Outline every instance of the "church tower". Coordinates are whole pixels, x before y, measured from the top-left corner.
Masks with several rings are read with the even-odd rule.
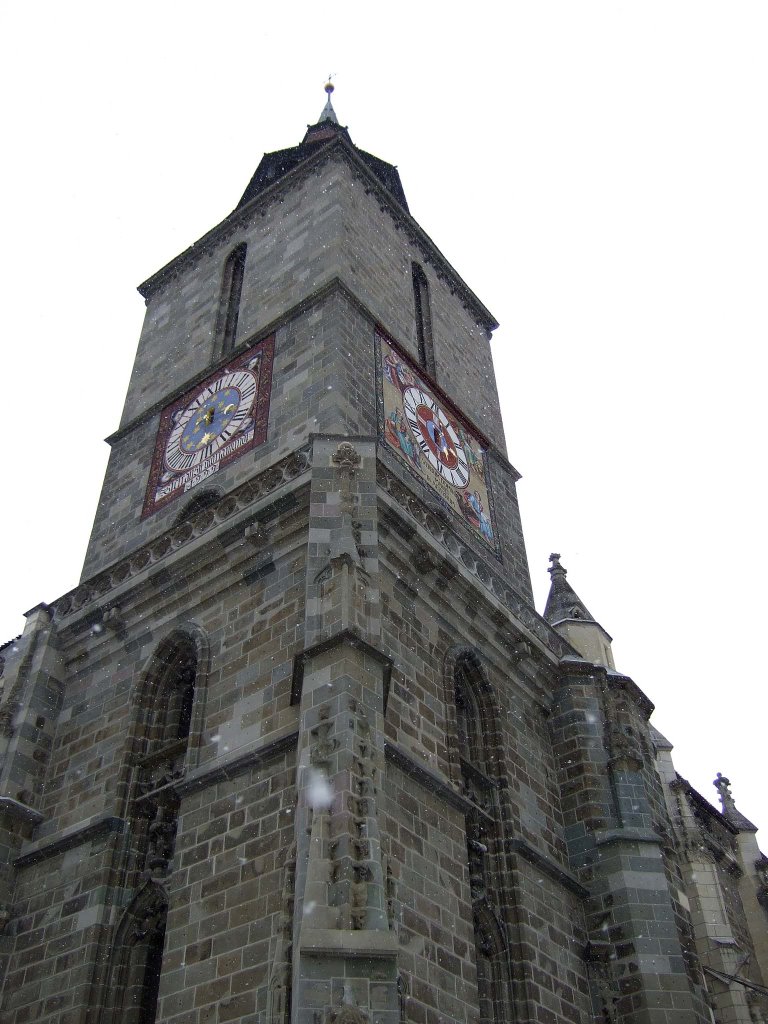
[[[6,649],[0,722],[0,822],[3,984],[0,1021],[75,1024],[501,1024],[505,1022],[709,1022],[712,1001],[702,969],[649,717],[653,707],[631,679],[614,670],[609,637],[572,590],[556,555],[546,615],[535,612],[516,494],[517,473],[508,461],[489,345],[496,321],[410,214],[396,167],[359,149],[333,112],[330,83],[325,109],[298,146],[265,155],[232,214],[139,287],[148,310],[79,585],[56,602],[29,611],[23,638]],[[728,1019],[752,1021],[743,1003]]]

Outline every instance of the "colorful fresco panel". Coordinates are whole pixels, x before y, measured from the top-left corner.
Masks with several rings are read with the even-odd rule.
[[[456,514],[498,555],[485,448],[476,432],[460,418],[450,405],[387,337],[377,331],[377,371],[379,380],[380,436],[383,443],[435,492],[441,501]]]

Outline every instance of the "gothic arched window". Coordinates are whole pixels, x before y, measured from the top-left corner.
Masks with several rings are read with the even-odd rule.
[[[156,1018],[168,907],[168,899],[164,889],[154,882],[147,882],[124,913],[116,932],[111,956],[103,1024],[154,1024]]]
[[[245,243],[241,243],[229,253],[225,264],[216,327],[217,353],[225,354],[234,348],[242,293],[247,247]]]
[[[507,945],[500,925],[487,900],[474,906],[474,921],[480,1021],[500,1024],[514,1021],[513,1005],[511,1000],[510,973]]]
[[[132,875],[140,887],[116,931],[108,974],[104,1024],[155,1024],[168,904],[163,881],[169,876],[175,845],[180,800],[173,784],[183,776],[195,709],[195,686],[200,667],[198,644],[191,634],[177,629],[158,646],[140,683],[135,700],[135,729],[131,746],[134,772],[128,815]]]
[[[161,754],[171,758],[176,747],[181,755],[185,754],[191,725],[197,664],[197,649],[191,636],[180,634],[165,641],[158,649],[139,695],[138,715],[142,749],[140,755],[142,761],[157,760]]]
[[[187,634],[177,633],[166,639],[155,653],[139,693],[137,713],[139,732],[135,761],[136,767],[135,786],[130,815],[137,869],[141,878],[162,879],[168,874],[174,851],[179,803],[173,784],[183,776],[192,723],[198,662],[197,649],[193,638]]]
[[[419,363],[432,379],[436,378],[433,337],[431,307],[428,281],[421,266],[414,262],[412,266],[412,275]]]
[[[501,888],[498,871],[499,840],[503,838],[496,785],[498,770],[494,704],[478,657],[471,652],[465,652],[455,661],[453,680],[462,789],[477,809],[465,816],[467,857],[474,923],[479,1013],[479,1024],[508,1024],[514,1020],[511,992],[511,974],[508,948],[498,913]]]

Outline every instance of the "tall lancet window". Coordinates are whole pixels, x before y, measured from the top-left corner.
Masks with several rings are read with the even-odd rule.
[[[477,657],[468,653],[459,658],[454,670],[454,690],[462,786],[465,794],[477,808],[466,816],[467,857],[474,926],[479,1010],[479,1024],[509,1024],[514,1021],[509,951],[499,905],[499,860],[502,855],[503,837],[496,779],[498,759],[494,753],[496,716],[488,685]]]
[[[242,293],[247,247],[244,242],[231,251],[226,260],[222,284],[216,329],[217,353],[226,354],[234,348]]]
[[[436,371],[434,355],[431,308],[428,282],[423,270],[420,265],[414,262],[412,266],[412,274],[419,362],[432,379],[436,379]]]
[[[136,727],[132,760],[135,772],[129,811],[131,858],[137,893],[116,927],[108,971],[103,1024],[156,1024],[168,905],[167,880],[171,872],[180,802],[173,784],[183,776],[192,727],[196,681],[199,668],[197,647],[192,636],[180,630],[171,634],[159,645],[137,692],[135,712]]]

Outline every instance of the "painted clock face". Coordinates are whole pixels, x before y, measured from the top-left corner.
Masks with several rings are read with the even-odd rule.
[[[468,483],[470,474],[467,457],[455,429],[445,413],[431,396],[418,387],[407,387],[403,393],[403,410],[415,440],[424,456],[441,477],[454,487],[465,487]]]
[[[176,417],[164,451],[164,462],[166,469],[172,473],[180,473],[192,469],[212,456],[240,431],[245,427],[252,414],[252,408],[258,385],[256,377],[246,368],[224,374],[204,387]]]
[[[275,339],[269,336],[246,350],[165,407],[161,413],[142,514],[143,518],[163,508],[266,440],[267,434]]]

